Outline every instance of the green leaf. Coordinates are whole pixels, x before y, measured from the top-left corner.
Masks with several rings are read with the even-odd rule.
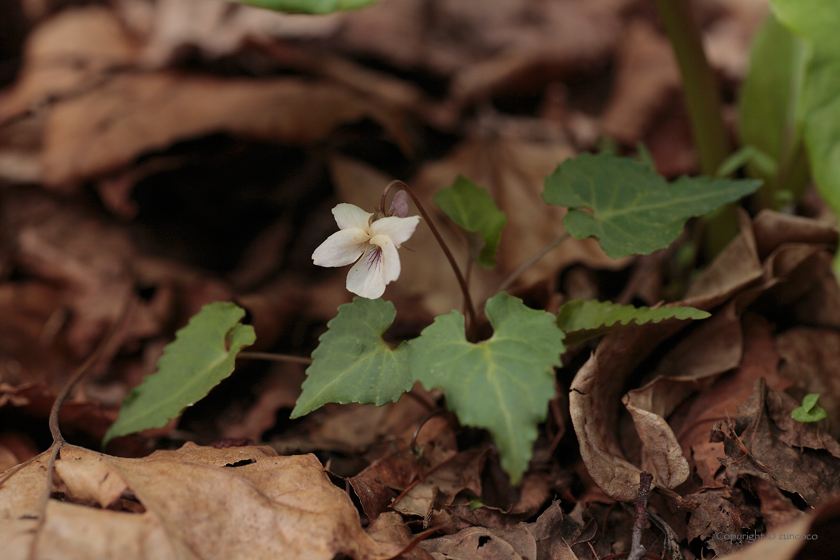
[[[778,171],[778,165],[776,159],[752,145],[747,145],[740,148],[724,160],[716,172],[715,176],[720,178],[729,176],[745,165],[754,166],[755,173],[760,173],[764,177],[770,178],[770,181],[765,181],[765,185],[772,184],[772,178],[775,177]],[[758,176],[754,174],[751,176]]]
[[[237,0],[242,3],[286,13],[323,14],[327,14],[338,11],[347,10],[355,10],[377,2],[379,0]]]
[[[239,323],[246,311],[231,302],[216,302],[204,306],[201,311],[190,319],[188,325],[177,331],[175,341],[167,345],[157,364],[158,371],[145,377],[140,385],[134,388],[125,399],[116,422],[110,426],[103,440],[103,445],[113,438],[151,428],[163,427],[170,420],[179,416],[185,408],[200,400],[214,387],[233,372],[236,354],[244,347],[254,343],[255,335],[253,327]]]
[[[792,418],[800,422],[817,422],[827,417],[827,413],[822,407],[818,406],[819,394],[808,394],[803,399],[802,406],[795,409],[791,412]]]
[[[748,162],[747,169],[750,176],[764,180],[764,186],[757,192],[761,206],[776,209],[782,207],[784,198],[776,195],[776,191],[790,191],[798,199],[810,180],[803,136],[802,112],[799,106],[803,95],[805,72],[808,59],[808,50],[803,40],[792,33],[771,14],[754,37],[750,55],[750,69],[740,91],[738,126],[742,144],[755,150],[755,155],[761,154],[767,161],[763,163],[756,159]],[[767,160],[773,163],[768,169]]]
[[[576,158],[564,161],[545,180],[544,199],[551,204],[570,207],[564,223],[569,234],[578,239],[595,237],[609,257],[618,258],[634,254],[647,254],[667,246],[679,236],[689,217],[704,215],[721,206],[754,192],[761,185],[760,181],[695,178],[682,177],[670,185],[660,176],[648,169],[645,165],[628,158],[619,158],[604,154],[583,154]],[[585,212],[581,208],[588,208],[592,214]]]
[[[488,429],[493,436],[500,452],[502,466],[509,475],[513,484],[518,483],[528,466],[537,432],[537,425],[545,419],[549,400],[555,395],[553,367],[560,365],[560,354],[564,351],[563,334],[555,325],[553,316],[545,312],[527,308],[520,299],[501,293],[487,301],[485,311],[495,332],[490,339],[477,344],[467,342],[464,332],[464,317],[456,311],[438,318],[411,343],[410,358],[412,376],[427,388],[436,387],[443,389],[449,408],[454,411],[463,424]]]
[[[805,73],[804,93],[800,103],[804,124],[804,136],[813,178],[822,196],[836,214],[840,215],[840,41],[836,35],[840,26],[840,4],[835,0],[771,0],[771,8],[778,19],[787,27],[805,39],[811,53]],[[840,261],[835,259],[835,271],[840,275]]]
[[[328,331],[321,336],[319,345],[312,355],[313,363],[307,370],[307,377],[302,386],[303,390],[290,417],[300,417],[330,402],[342,404],[352,402],[381,405],[397,400],[413,386],[407,361],[407,343],[401,343],[396,350],[392,350],[380,337],[392,324],[396,314],[394,305],[381,299],[374,300],[357,297],[352,302],[338,307],[338,315],[328,323]]]
[[[458,176],[450,187],[440,190],[434,197],[435,203],[456,223],[465,230],[479,235],[482,242],[478,248],[479,252],[476,261],[479,266],[486,269],[495,268],[496,254],[502,230],[506,224],[506,217],[486,191],[464,176]]]
[[[636,325],[652,322],[657,323],[666,319],[705,319],[711,315],[707,312],[689,307],[662,307],[654,309],[615,304],[608,301],[603,302],[595,301],[573,300],[563,305],[558,311],[557,326],[566,333],[565,344],[569,346],[583,342],[589,339],[619,330],[629,325]]]

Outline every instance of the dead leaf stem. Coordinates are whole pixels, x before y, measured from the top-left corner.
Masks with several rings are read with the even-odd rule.
[[[56,397],[49,416],[49,427],[53,441],[50,448],[50,454],[45,473],[45,485],[39,508],[40,513],[29,552],[29,560],[35,560],[38,538],[44,525],[46,516],[46,510],[52,490],[53,470],[58,454],[66,442],[61,433],[59,425],[59,416],[61,407],[74,387],[83,377],[101,358],[110,345],[116,334],[123,328],[130,313],[134,306],[135,300],[132,288],[128,294],[120,315],[100,343],[82,364],[75,371]]]

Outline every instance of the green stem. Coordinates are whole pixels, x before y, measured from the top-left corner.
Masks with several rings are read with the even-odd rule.
[[[689,0],[655,0],[660,18],[674,50],[682,78],[689,119],[702,173],[713,178],[721,164],[732,151],[729,134],[723,119],[720,94],[716,80],[703,51],[700,31],[692,16]],[[710,257],[716,254],[737,234],[738,228],[735,207],[730,205],[718,211],[706,224],[706,248]]]
[[[552,250],[569,237],[569,233],[564,233],[556,238],[526,261],[512,273],[494,290],[493,295],[497,294],[503,291],[511,285],[519,276],[536,263]]]
[[[688,0],[655,0],[662,23],[673,47],[681,73],[689,117],[702,171],[705,176],[714,177],[720,165],[731,152],[731,142],[722,116],[720,95],[715,77],[708,63],[703,50],[700,32],[690,12],[690,4]]]

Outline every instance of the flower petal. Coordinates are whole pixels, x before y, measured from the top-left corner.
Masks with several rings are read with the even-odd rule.
[[[369,233],[359,228],[341,229],[329,237],[313,252],[312,258],[315,265],[326,267],[338,267],[353,263],[364,253],[368,245]]]
[[[349,291],[364,298],[373,299],[379,298],[384,292],[385,288],[385,283],[382,276],[381,263],[382,265],[382,252],[377,246],[368,246],[368,249],[359,261],[353,266],[348,274],[346,286]]]
[[[354,205],[346,203],[340,203],[334,207],[332,211],[336,220],[336,222],[340,229],[357,228],[361,229],[365,231],[369,231],[369,222],[370,218],[373,214],[369,213]]]
[[[401,266],[397,249],[391,238],[386,235],[378,235],[371,238],[369,242],[381,248],[380,262],[381,274],[384,284],[387,284],[398,279],[401,270]]]
[[[384,218],[374,221],[370,228],[371,236],[386,235],[392,240],[396,248],[409,239],[414,232],[420,219],[419,215],[403,218],[393,216]]]

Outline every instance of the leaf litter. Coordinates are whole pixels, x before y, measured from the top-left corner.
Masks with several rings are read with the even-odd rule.
[[[511,488],[491,439],[436,409],[441,395],[418,388],[386,407],[327,405],[302,419],[287,420],[300,391],[301,368],[238,363],[237,373],[174,424],[110,443],[109,456],[66,444],[57,462],[46,511],[38,505],[45,482],[44,425],[57,390],[113,324],[126,297],[135,301],[135,314],[61,412],[60,423],[70,439],[94,450],[124,397],[154,366],[166,342],[205,303],[236,298],[246,307],[260,347],[307,355],[337,306],[348,301],[339,277],[306,269],[308,255],[331,225],[327,210],[337,200],[367,207],[392,176],[411,178],[425,204],[461,173],[487,189],[509,219],[498,248],[498,269],[472,278],[476,293],[490,295],[506,275],[557,235],[566,210],[541,205],[542,178],[568,157],[593,148],[603,132],[627,149],[644,140],[659,171],[670,177],[693,172],[694,160],[667,42],[645,10],[621,0],[539,6],[502,0],[479,10],[457,1],[390,0],[363,11],[317,19],[177,0],[155,3],[133,0],[109,7],[59,8],[50,2],[27,42],[20,78],[0,95],[0,234],[0,464],[9,468],[35,457],[27,466],[3,474],[0,527],[10,557],[26,557],[33,541],[41,557],[203,558],[253,556],[386,558],[399,554],[412,558],[602,558],[628,549],[633,515],[611,500],[633,501],[641,469],[656,474],[652,506],[675,532],[684,558],[713,553],[739,558],[832,557],[830,543],[837,530],[836,476],[839,392],[834,377],[840,297],[830,266],[837,228],[819,219],[764,213],[743,221],[740,235],[676,303],[709,311],[713,317],[692,325],[673,319],[637,325],[569,349],[556,379],[561,393],[553,399],[520,484]],[[630,267],[653,262],[657,270],[635,290],[649,306],[658,302],[670,277],[663,258],[610,260],[591,240],[571,240],[521,276],[511,288],[530,305],[553,313],[579,289],[616,302]],[[433,316],[461,306],[442,259],[420,228],[405,257],[404,280],[388,288],[398,318],[381,339],[390,347],[426,328]],[[762,18],[756,2],[698,3],[711,58],[731,90],[742,75],[748,37]],[[832,424],[799,424],[789,416],[808,393],[818,393]],[[761,532],[820,535],[817,541],[747,542],[716,537]],[[235,187],[197,171],[210,162],[246,177]],[[222,234],[208,237],[202,190],[226,210],[210,220]],[[295,171],[280,176],[244,175],[256,162]],[[662,537],[653,526],[645,534],[647,550],[660,555]],[[182,230],[167,229],[165,207],[175,206]],[[254,216],[248,197],[276,213]],[[248,438],[274,447],[226,447]],[[454,245],[468,249],[454,229],[443,232]],[[172,231],[201,231],[188,242]],[[205,256],[232,251],[227,263]],[[30,529],[46,514],[38,534]]]

